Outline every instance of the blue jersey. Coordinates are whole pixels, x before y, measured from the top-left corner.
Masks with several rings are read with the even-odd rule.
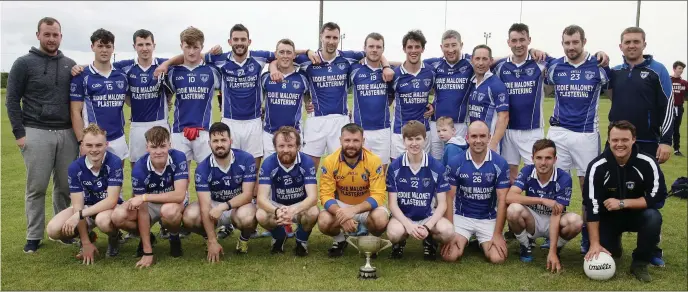
[[[511,56],[498,62],[494,69],[494,73],[504,84],[507,89],[509,100],[509,120],[507,128],[515,130],[526,130],[539,129],[544,127],[543,109],[544,95],[544,84],[546,64],[536,62],[529,53],[525,60],[520,64],[515,64]]]
[[[222,77],[221,90],[223,97],[222,107],[221,111],[224,118],[239,120],[248,120],[260,118],[261,114],[262,87],[260,85],[260,79],[261,73],[265,65],[275,60],[275,53],[266,51],[249,51],[245,60],[241,64],[236,61],[232,52],[217,55],[205,54],[205,61],[213,64],[218,67]]]
[[[395,100],[393,133],[397,134],[401,134],[401,129],[409,120],[416,120],[424,124],[427,132],[430,130],[428,121],[423,115],[427,109],[426,107],[429,103],[429,94],[434,85],[435,73],[433,68],[428,66],[421,62],[421,69],[416,74],[406,71],[402,65],[394,69],[395,73],[393,84],[394,96]]]
[[[559,126],[575,132],[588,133],[594,133],[598,131],[599,123],[598,110],[600,92],[603,85],[606,85],[608,81],[608,68],[602,68],[598,66],[598,62],[594,55],[588,53],[584,61],[580,64],[575,65],[570,63],[570,60],[566,57],[554,60],[548,64],[547,75],[547,83],[554,86],[555,105],[552,116],[549,121],[551,126]]]
[[[94,123],[107,132],[107,140],[110,141],[116,140],[124,135],[124,127],[125,123],[123,109],[124,104],[128,89],[128,81],[126,76],[122,71],[112,66],[112,71],[106,76],[101,73],[91,64],[82,72],[78,75],[72,78],[70,86],[70,97],[71,101],[80,101],[84,102],[82,114],[84,119],[84,126]]]
[[[461,155],[461,156],[465,155],[465,150],[469,147],[465,142],[461,143],[456,137],[452,137],[445,143],[444,152],[442,159],[442,164],[446,166],[448,165],[450,158]]]
[[[353,88],[353,122],[361,126],[365,130],[377,130],[390,128],[389,95],[391,91],[391,84],[383,81],[382,76],[382,68],[373,68],[368,65],[366,60],[366,64],[362,64],[356,63],[351,65],[350,81]]]
[[[302,152],[298,152],[294,164],[288,168],[284,167],[279,160],[277,153],[274,153],[265,159],[259,171],[259,184],[271,186],[271,201],[287,206],[303,201],[307,196],[305,189],[305,185],[311,184],[316,185],[316,169],[311,158]]]
[[[107,191],[108,186],[122,186],[123,180],[123,173],[122,160],[114,154],[106,151],[104,155],[102,165],[98,173],[95,173],[91,170],[93,166],[86,156],[82,156],[71,163],[68,169],[68,184],[70,189],[70,193],[75,193],[82,192],[84,197],[84,205],[89,206],[94,205],[104,199],[108,196]],[[119,197],[118,204],[122,203],[121,195],[117,194]]]
[[[297,55],[295,61],[307,75],[309,79],[310,89],[315,116],[324,116],[332,114],[344,115],[348,115],[347,103],[348,91],[348,75],[351,64],[359,61],[366,56],[363,52],[351,51],[340,51],[338,50],[334,59],[328,61],[324,60],[320,51],[317,52],[322,61],[320,65],[313,65],[306,55]]]
[[[448,175],[448,179],[450,184],[457,187],[454,203],[455,214],[470,218],[479,219],[496,219],[497,209],[497,189],[508,189],[510,185],[509,174],[509,167],[505,159],[495,152],[491,150],[487,153],[485,159],[481,165],[476,165],[472,159],[470,150],[463,156],[457,156],[449,160],[450,173]]]
[[[220,80],[220,74],[214,66],[202,63],[193,68],[182,65],[174,66],[169,70],[167,81],[169,87],[175,94],[175,108],[173,126],[173,133],[181,133],[185,127],[201,127],[207,131],[212,120],[212,103],[215,93],[215,89],[219,88]]]
[[[484,121],[490,128],[490,133],[493,134],[495,130],[497,121],[497,113],[509,111],[509,97],[505,85],[499,78],[488,71],[486,72],[482,81],[478,85],[475,76],[470,80],[473,82],[468,109],[470,122],[478,120]]]
[[[269,72],[264,73],[261,78],[261,83],[265,100],[265,117],[264,132],[273,133],[283,126],[291,126],[298,130],[302,115],[302,103],[304,95],[308,91],[309,83],[307,78],[304,73],[297,68],[296,71],[285,76],[283,81],[278,83],[271,80]]]
[[[189,172],[185,154],[182,152],[171,148],[168,152],[168,157],[163,173],[158,173],[153,166],[148,153],[136,162],[132,170],[132,189],[134,195],[153,194],[157,194],[171,192],[175,190],[174,186],[174,182],[178,180],[187,180]]]
[[[468,100],[470,89],[470,80],[473,75],[473,68],[470,63],[471,55],[467,54],[462,54],[456,64],[449,64],[445,58],[432,58],[424,60],[426,66],[434,68],[436,76],[435,79],[433,104],[435,111],[431,118],[434,122],[440,117],[444,116],[451,117],[455,123],[464,123],[466,118]]]
[[[230,166],[226,169],[222,169],[215,159],[214,155],[211,155],[200,163],[195,170],[195,183],[197,192],[210,192],[210,197],[212,201],[219,202],[226,202],[243,193],[242,183],[247,182],[256,182],[256,166],[255,161],[252,155],[244,151],[232,148],[230,153],[231,157]]]
[[[388,192],[395,192],[397,196],[397,203],[403,214],[412,221],[419,221],[431,216],[433,212],[432,206],[432,202],[437,193],[446,192],[450,189],[446,176],[446,169],[440,161],[425,153],[419,169],[416,173],[411,168],[411,164],[407,157],[407,153],[405,153],[392,161],[387,172],[386,183]]]
[[[556,167],[548,182],[543,185],[539,182],[537,175],[537,171],[534,165],[527,165],[521,169],[521,170],[513,184],[526,192],[526,196],[554,200],[565,207],[569,205],[572,192],[572,180],[570,175],[565,171]],[[540,215],[552,215],[552,209],[544,205],[539,204],[527,206]]]
[[[167,104],[168,94],[163,86],[164,80],[153,77],[153,72],[157,69],[158,65],[166,61],[168,59],[158,58],[153,58],[151,66],[147,68],[142,68],[137,59],[124,60],[113,63],[114,67],[123,71],[128,77],[129,90],[131,113],[131,122],[138,122],[167,121],[167,115],[168,109]]]

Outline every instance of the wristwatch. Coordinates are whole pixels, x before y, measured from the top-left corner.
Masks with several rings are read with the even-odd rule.
[[[620,200],[619,205],[620,209],[623,209],[624,207],[624,200]]]

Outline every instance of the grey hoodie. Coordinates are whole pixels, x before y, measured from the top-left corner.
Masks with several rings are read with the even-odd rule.
[[[28,54],[16,59],[9,73],[7,85],[6,103],[8,114],[14,136],[18,139],[25,136],[25,127],[54,130],[68,129],[72,127],[69,108],[70,102],[69,94],[70,90],[71,68],[76,64],[73,60],[63,55],[60,50],[56,56],[49,56],[33,46]]]

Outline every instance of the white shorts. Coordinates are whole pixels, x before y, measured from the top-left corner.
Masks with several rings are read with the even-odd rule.
[[[232,148],[239,149],[247,152],[255,158],[263,156],[263,144],[262,133],[263,131],[262,126],[262,122],[260,118],[249,120],[237,120],[222,118],[221,122],[229,125],[232,142]]]
[[[172,148],[183,152],[186,156],[187,161],[194,160],[198,163],[202,162],[206,158],[212,153],[209,143],[209,133],[203,129],[199,134],[199,137],[192,141],[190,141],[185,137],[183,133],[172,133]]]
[[[480,244],[491,240],[493,235],[496,224],[496,219],[477,219],[465,217],[460,215],[454,214],[454,222],[455,232],[462,236],[468,240],[470,239],[472,235],[475,235],[478,240]]]
[[[276,151],[273,144],[272,140],[274,136],[275,135],[264,131],[263,130],[262,137],[263,157],[266,158],[275,153]]]
[[[362,223],[367,229],[367,219],[369,215],[370,211],[366,212],[365,212],[354,215],[353,220],[354,220],[359,223]],[[382,210],[386,212],[389,219],[391,217],[391,213],[387,207],[385,206],[379,206],[374,210]],[[341,207],[350,207],[351,205],[344,203],[339,200],[337,200],[337,204]],[[323,210],[326,211],[328,210]]]
[[[549,215],[541,214],[536,212],[527,206],[523,206],[530,212],[534,219],[535,231],[532,235],[533,240],[540,237],[549,238],[549,232],[550,222],[551,216]]]
[[[393,159],[397,158],[405,152],[406,150],[404,143],[402,134],[397,134],[393,133],[391,139],[392,144],[391,149],[391,154]],[[426,138],[426,143],[424,149],[424,150],[428,154],[431,148],[431,143]],[[431,134],[428,132],[426,132],[426,137],[427,137]]]
[[[231,215],[233,210],[225,210],[221,215],[216,224],[216,228],[218,228],[221,226],[232,225],[231,219]],[[217,206],[222,204],[226,204],[226,202],[219,202],[211,200],[211,209]]]
[[[126,140],[124,136],[122,136],[112,141],[108,141],[108,144],[107,151],[111,152],[117,156],[122,160],[129,158],[129,148],[127,144]]]
[[[573,169],[577,169],[577,177],[585,176],[585,172],[589,163],[600,154],[600,140],[599,133],[580,133],[571,131],[561,127],[550,127],[547,135],[549,139],[555,142],[557,150],[557,162],[555,166],[569,172]]]
[[[415,221],[412,221],[413,223],[419,225],[423,225],[429,221],[432,215],[424,219]]]
[[[313,117],[309,116],[305,121],[304,128],[302,132],[303,148],[304,153],[314,157],[322,157],[327,149],[327,153],[334,153],[341,145],[339,139],[342,127],[351,122],[347,115],[332,114],[332,115]]]
[[[129,133],[130,155],[130,162],[136,162],[141,157],[147,153],[146,148],[146,142],[145,133],[150,129],[155,126],[161,126],[167,129],[169,133],[170,129],[167,120],[158,120],[160,121],[144,122],[132,122],[131,127]]]
[[[444,152],[445,142],[441,141],[437,132],[436,121],[430,121],[430,130],[428,138],[429,143],[431,144],[429,153],[436,159],[441,160],[443,156]],[[466,142],[467,126],[465,123],[454,123],[455,131],[455,137],[461,142]]]
[[[509,165],[519,165],[522,158],[525,165],[533,164],[532,157],[532,148],[534,143],[538,140],[544,138],[544,130],[540,127],[539,129],[523,130],[515,130],[507,129],[501,144],[501,156],[504,157]]]
[[[161,220],[161,208],[164,203],[159,203],[147,202],[149,217],[150,215],[150,224],[151,226],[157,222]],[[183,203],[179,204],[182,206],[182,215],[184,210],[184,209],[189,203],[189,195],[187,191],[186,197]]]
[[[301,220],[300,222],[301,216],[302,216],[307,213],[307,211],[311,208],[307,208],[301,212],[296,214],[292,217],[292,223],[296,224],[300,224]],[[271,204],[274,206],[279,208],[280,207],[284,206],[285,205],[270,200]]]
[[[374,130],[368,130],[364,131],[364,139],[365,137],[364,147],[368,149],[380,158],[383,165],[390,163],[390,157],[391,151],[390,147],[391,137],[391,128],[384,128],[386,129]]]

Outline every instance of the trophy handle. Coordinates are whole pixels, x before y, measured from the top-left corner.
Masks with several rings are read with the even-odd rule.
[[[383,244],[384,242],[384,246],[383,246],[377,251],[379,252],[386,249],[391,247],[393,245],[391,241],[384,239],[380,239]]]
[[[356,249],[360,251],[357,245],[358,243],[358,237],[349,237],[345,240],[350,244]]]

